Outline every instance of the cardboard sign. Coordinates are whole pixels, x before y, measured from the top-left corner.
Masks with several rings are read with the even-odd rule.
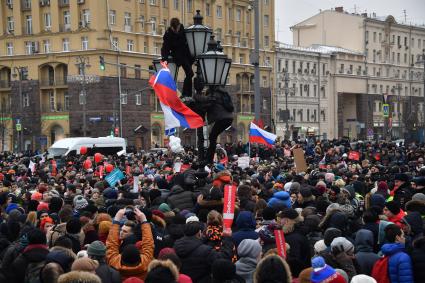
[[[286,243],[284,235],[283,230],[274,230],[274,233],[276,245],[278,252],[278,253],[281,257],[286,258]]]
[[[296,169],[296,173],[304,172],[308,169],[307,164],[305,160],[304,151],[300,148],[295,148],[293,151],[294,157],[294,161]]]
[[[179,173],[181,171],[182,163],[180,162],[175,162],[173,167],[173,171],[176,173]]]
[[[242,168],[243,169],[247,168],[248,167],[249,167],[250,158],[247,156],[245,157],[239,157],[238,160],[238,167]]]
[[[356,151],[350,151],[349,154],[348,158],[351,160],[354,160],[359,161],[360,159],[360,153]]]
[[[232,224],[234,217],[236,194],[237,187],[232,185],[226,185],[224,188],[224,193],[223,214],[223,224],[225,231],[227,228],[227,230],[231,229]]]

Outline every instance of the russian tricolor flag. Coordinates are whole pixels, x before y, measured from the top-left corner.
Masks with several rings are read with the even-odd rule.
[[[165,126],[165,130],[167,130],[178,127],[193,128],[198,128],[203,126],[204,122],[202,118],[183,103],[177,95],[177,87],[172,77],[168,68],[163,68],[150,78],[149,82],[156,94],[160,102],[164,114]]]
[[[259,143],[264,144],[270,146],[274,144],[277,137],[275,134],[266,131],[262,129],[253,123],[251,122],[250,126],[249,141],[251,143]]]

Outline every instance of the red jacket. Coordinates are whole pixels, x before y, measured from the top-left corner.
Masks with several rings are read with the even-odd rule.
[[[388,222],[389,221],[395,224],[401,228],[402,228],[403,224],[401,222],[403,218],[406,214],[403,210],[400,209],[400,212],[396,215],[392,216],[394,217],[388,218]]]

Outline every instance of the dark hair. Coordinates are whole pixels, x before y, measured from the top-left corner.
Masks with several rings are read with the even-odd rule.
[[[42,268],[40,276],[42,280],[42,282],[47,283],[56,283],[58,279],[61,274],[64,274],[64,272],[62,268],[59,264],[54,262],[51,262],[47,264]]]
[[[184,231],[184,235],[187,236],[193,236],[200,231],[201,231],[201,227],[199,222],[195,221],[191,222],[190,222],[186,224],[185,223]]]
[[[402,231],[401,228],[394,224],[389,224],[385,229],[385,239],[390,243],[395,243],[396,239],[397,236],[401,236],[402,235]]]
[[[69,249],[72,249],[72,240],[70,239],[66,236],[62,236],[58,237],[56,241],[55,241],[53,246],[57,246],[62,247]]]
[[[31,244],[41,244],[45,245],[47,243],[47,239],[45,234],[39,229],[38,228],[34,228],[28,232],[28,243]]]
[[[59,218],[61,223],[65,223],[72,219],[73,215],[73,213],[72,209],[68,206],[64,206],[58,213]]]
[[[78,234],[81,230],[81,223],[79,219],[73,218],[69,220],[66,225],[66,231],[71,234]]]
[[[262,259],[257,266],[254,276],[254,280],[259,283],[272,282],[282,282],[289,283],[291,278],[291,274],[289,269],[283,259],[276,255],[269,255]]]
[[[180,22],[178,18],[172,18],[170,21],[170,26],[175,29],[177,29],[180,24]]]
[[[362,218],[363,216],[363,221],[366,223],[377,223],[375,222],[379,220],[379,217],[374,209],[370,208],[364,212]]]

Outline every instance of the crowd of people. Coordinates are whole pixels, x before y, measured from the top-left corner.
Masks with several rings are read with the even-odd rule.
[[[247,157],[248,149],[244,144],[217,146],[217,163],[205,166],[197,160],[196,152],[188,148],[181,154],[157,151],[117,156],[105,156],[99,161],[85,155],[65,157],[59,160],[50,160],[40,155],[35,156],[7,153],[0,153],[0,282],[17,283],[120,283],[254,282],[258,283],[327,282],[376,282],[407,283],[425,280],[425,238],[423,234],[425,211],[424,144],[396,144],[389,142],[351,142],[344,140],[311,142],[279,142],[272,147],[250,145],[250,163],[243,166],[237,161]],[[223,210],[224,188],[227,184],[237,187],[233,225],[231,229],[224,229]],[[295,148],[303,148],[307,167],[302,172],[294,159]],[[124,177],[114,185],[106,176],[114,169],[122,170]],[[283,231],[285,243],[284,254],[276,245],[276,231]]]

